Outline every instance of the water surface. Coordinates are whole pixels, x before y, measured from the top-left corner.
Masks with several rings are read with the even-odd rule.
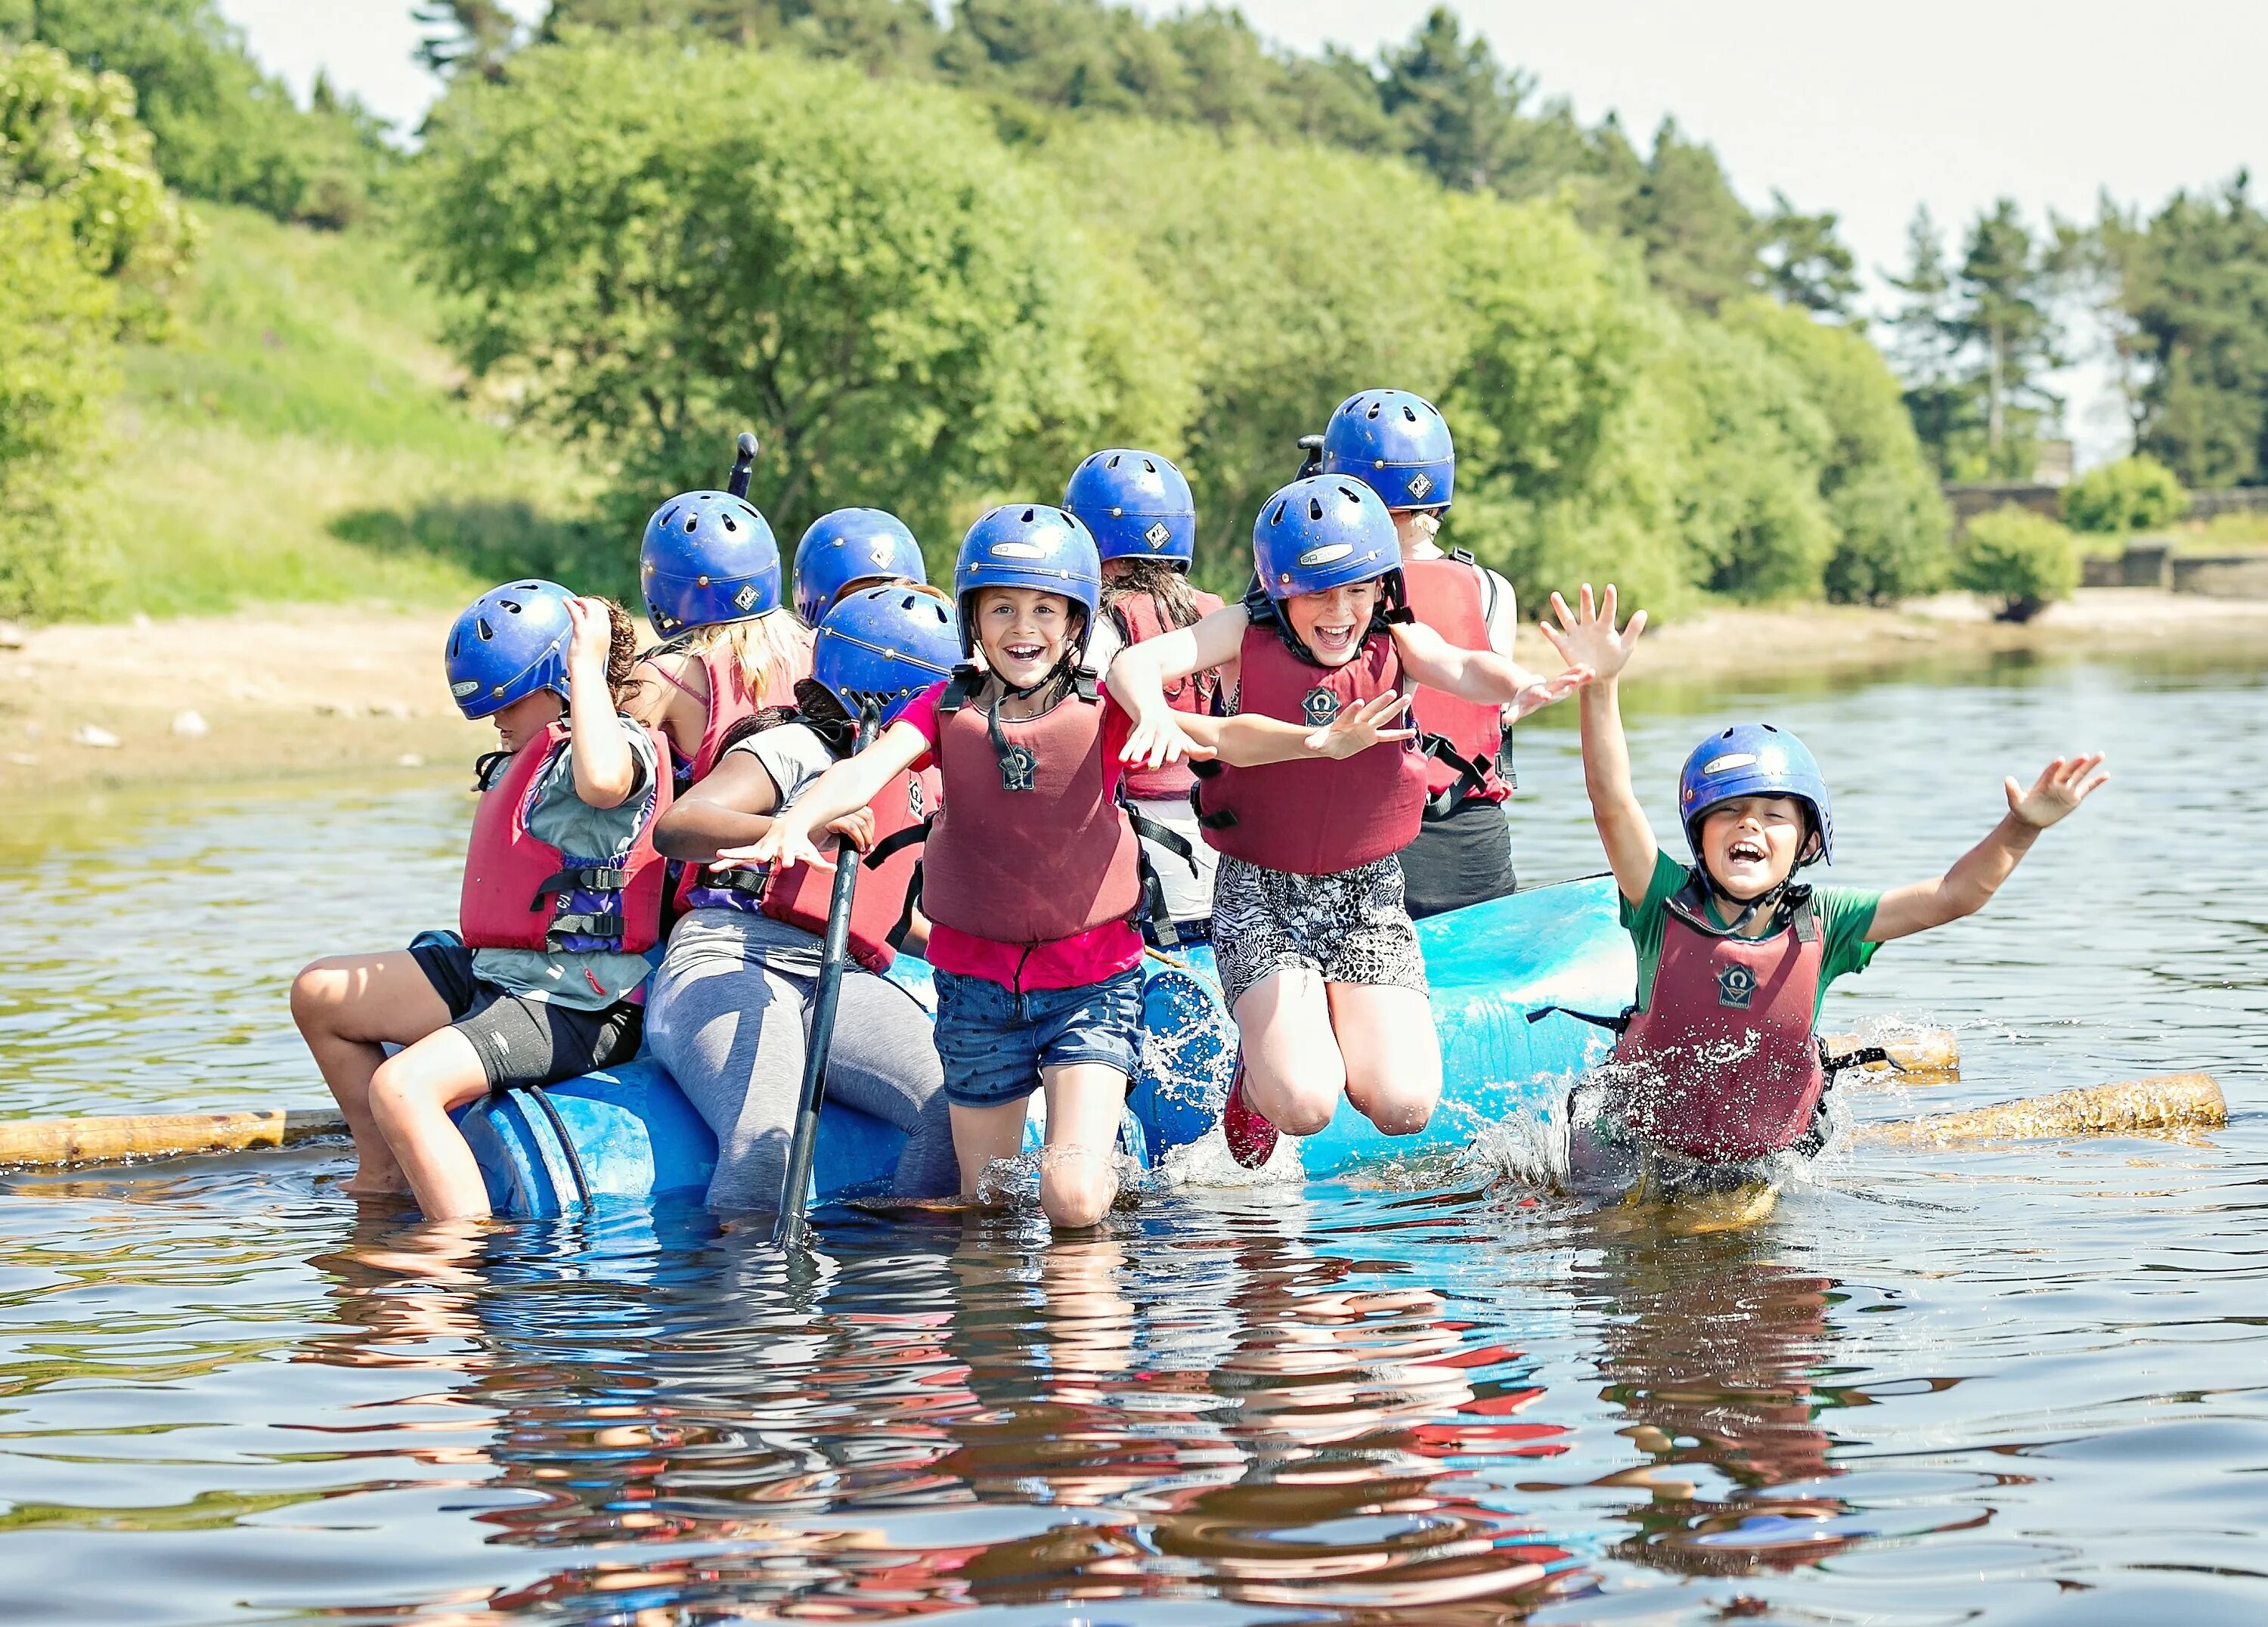
[[[1868,1118],[2191,1066],[2216,1072],[2236,1118],[2211,1137],[1838,1156],[1751,1236],[1682,1240],[1466,1168],[1388,1189],[1192,1186],[1152,1195],[1096,1238],[1055,1243],[1029,1214],[953,1226],[829,1217],[816,1259],[792,1263],[689,1211],[512,1226],[456,1241],[342,1199],[334,1149],[247,1155],[120,1174],[16,1179],[0,1189],[0,1620],[198,1623],[341,1616],[368,1623],[891,1621],[954,1612],[974,1623],[2258,1621],[2268,1608],[2268,1267],[2262,1034],[2268,1032],[2268,914],[2243,875],[2262,844],[2268,749],[2262,670],[2221,665],[2018,662],[1653,711],[1632,718],[1638,775],[1665,833],[1675,764],[1707,718],[1768,714],[1805,735],[1837,785],[1840,881],[1886,886],[1941,868],[1998,816],[2000,778],[2074,745],[2110,749],[2117,782],[2040,847],[1984,917],[1887,950],[1830,998],[1830,1022],[1933,1021],[1961,1031],[1962,1082],[1857,1099]],[[289,974],[315,953],[391,945],[451,915],[467,799],[452,781],[394,781],[151,796],[31,814],[0,840],[0,1114],[323,1101],[284,1010]],[[1569,729],[1535,727],[1521,737],[1521,867],[1536,880],[1598,868]]]

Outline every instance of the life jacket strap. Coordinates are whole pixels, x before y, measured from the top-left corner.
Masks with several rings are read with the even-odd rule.
[[[1469,796],[1479,796],[1486,789],[1486,770],[1478,762],[1462,755],[1447,737],[1432,733],[1420,733],[1418,743],[1422,754],[1445,763],[1456,772],[1458,778],[1428,799],[1424,817],[1431,821],[1447,818]]]
[[[1617,1034],[1626,1031],[1636,1012],[1636,1007],[1627,1007],[1616,1016],[1607,1016],[1556,1005],[1551,1005],[1528,1010],[1525,1014],[1527,1022],[1535,1024],[1553,1014],[1562,1014]]]
[[[894,953],[901,950],[912,928],[913,919],[921,894],[923,878],[923,862],[917,859],[910,872],[900,916],[884,939]],[[926,831],[926,821],[922,829]]]
[[[505,765],[515,754],[504,750],[493,750],[481,755],[475,761],[474,790],[483,794],[492,787]]]
[[[549,938],[555,941],[575,936],[619,939],[624,935],[624,917],[617,910],[563,913],[555,917],[547,929]]]
[[[934,821],[934,815],[916,824],[909,826],[880,841],[865,855],[862,862],[866,868],[876,869],[905,849],[925,842]]]
[[[940,718],[963,709],[968,703],[987,675],[983,670],[972,663],[962,663],[954,666],[939,697],[937,709]]]
[[[1153,939],[1163,948],[1180,947],[1181,939],[1146,844],[1138,850],[1138,873]],[[1121,804],[1138,838],[1145,843],[1153,843],[1181,858],[1189,865],[1192,877],[1201,874],[1194,849],[1178,832],[1138,812],[1121,797]]]
[[[570,865],[555,873],[538,887],[529,907],[532,913],[546,908],[546,900],[556,894],[577,891],[620,893],[629,885],[630,876],[627,868],[614,865]]]

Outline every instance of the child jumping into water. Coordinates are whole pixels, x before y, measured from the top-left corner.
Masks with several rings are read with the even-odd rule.
[[[1093,1226],[1108,1211],[1118,1188],[1113,1152],[1129,1084],[1136,1071],[1141,1015],[1141,940],[1130,922],[1143,901],[1137,836],[1118,797],[1130,721],[1098,690],[1084,658],[1101,596],[1100,562],[1093,538],[1076,517],[1043,504],[1012,504],[990,511],[967,534],[954,577],[963,660],[947,681],[931,687],[865,752],[833,765],[784,810],[746,856],[762,864],[828,866],[811,836],[927,760],[939,770],[943,806],[925,842],[920,894],[939,997],[935,1036],[965,1197],[976,1198],[985,1170],[1020,1151],[1030,1094],[1044,1089],[1048,1116],[1040,1199],[1051,1222],[1066,1229]],[[1360,751],[1372,745],[1397,702],[1391,698],[1306,727],[1247,720],[1188,719],[1204,748],[1236,762]]]
[[[1544,633],[1566,659],[1596,673],[1580,705],[1585,775],[1596,825],[1621,894],[1621,917],[1638,952],[1637,998],[1602,1079],[1605,1096],[1582,1144],[1614,1166],[1631,1146],[1694,1167],[1706,1186],[1732,1168],[1793,1149],[1816,1152],[1826,1133],[1815,1117],[1830,1080],[1815,1027],[1826,990],[1835,978],[1864,970],[1879,945],[1948,924],[1981,910],[2041,835],[2106,782],[2100,753],[2054,758],[2028,789],[2006,780],[2007,812],[1994,829],[1941,876],[1882,893],[1793,883],[1796,870],[1832,858],[1834,833],[1830,792],[1811,755],[1793,736],[1766,724],[1740,724],[1709,735],[1690,755],[1679,780],[1679,815],[1695,863],[1686,865],[1660,850],[1631,785],[1617,683],[1646,624],[1641,610],[1618,632],[1615,587],[1596,601],[1587,584],[1574,612],[1555,593]]]
[[[492,720],[501,749],[484,758],[460,902],[460,935],[425,934],[406,952],[320,960],[301,972],[291,988],[291,1012],[354,1135],[358,1167],[346,1190],[360,1196],[411,1191],[428,1220],[487,1215],[490,1203],[474,1155],[447,1114],[490,1090],[547,1084],[630,1059],[640,1045],[640,992],[659,928],[663,874],[646,833],[671,798],[659,737],[615,710],[632,663],[633,630],[620,608],[543,581],[521,581],[483,594],[454,623],[446,645],[447,678],[465,716]]]
[[[1197,722],[1166,704],[1162,684],[1213,666],[1227,674],[1233,720],[1277,719],[1320,730],[1347,711],[1399,713],[1416,684],[1524,715],[1577,690],[1588,674],[1580,668],[1544,680],[1492,652],[1461,649],[1409,617],[1402,604],[1401,557],[1392,516],[1370,486],[1336,475],[1296,480],[1263,504],[1254,530],[1258,586],[1244,602],[1121,652],[1109,674],[1110,689],[1136,718],[1127,760],[1149,766],[1188,756],[1200,760],[1200,821],[1220,858],[1214,899],[1214,945],[1225,993],[1241,1034],[1241,1071],[1223,1109],[1229,1151],[1246,1167],[1265,1163],[1281,1130],[1308,1136],[1328,1125],[1343,1094],[1385,1135],[1411,1135],[1428,1123],[1442,1084],[1427,985],[1395,857],[1417,836],[1427,796],[1427,763],[1407,728],[1380,736],[1380,745],[1334,761],[1209,767]]]

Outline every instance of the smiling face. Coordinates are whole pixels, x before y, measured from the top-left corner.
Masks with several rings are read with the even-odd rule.
[[[975,635],[990,670],[1012,688],[1028,688],[1041,682],[1058,665],[1075,635],[1082,613],[1075,603],[1064,596],[1022,587],[994,587],[979,593],[974,607]]]
[[[502,708],[489,718],[497,733],[500,749],[513,753],[541,736],[546,729],[563,715],[566,704],[557,694],[549,690],[539,690]]]
[[[1804,803],[1791,798],[1750,796],[1734,799],[1710,809],[1700,822],[1701,858],[1709,873],[1727,895],[1744,902],[1760,897],[1786,880],[1812,840],[1808,812]]]
[[[1345,665],[1357,656],[1381,602],[1383,584],[1376,579],[1318,593],[1297,595],[1282,601],[1282,609],[1292,633],[1321,665],[1331,667]]]

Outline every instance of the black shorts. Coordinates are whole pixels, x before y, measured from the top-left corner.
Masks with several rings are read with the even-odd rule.
[[[1511,856],[1505,805],[1473,799],[1460,803],[1446,818],[1425,820],[1416,840],[1400,853],[1406,908],[1412,919],[1419,919],[1513,893],[1517,880]]]
[[[623,1000],[595,1012],[513,995],[479,977],[473,969],[474,950],[433,934],[411,945],[410,952],[451,1012],[453,1026],[472,1042],[490,1089],[546,1085],[629,1061],[637,1055],[642,1040],[643,1005]]]

